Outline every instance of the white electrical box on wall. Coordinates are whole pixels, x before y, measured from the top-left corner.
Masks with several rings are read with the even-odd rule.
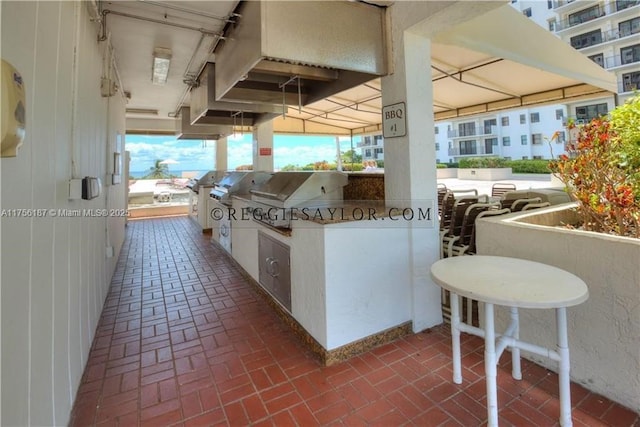
[[[26,119],[25,89],[21,75],[13,66],[4,60],[1,60],[1,97],[2,101],[1,108],[1,128],[0,153],[1,157],[15,157],[25,137]]]

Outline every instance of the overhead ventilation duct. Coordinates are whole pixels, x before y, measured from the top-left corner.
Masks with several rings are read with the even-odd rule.
[[[199,84],[191,90],[190,110],[191,114],[190,118],[193,125],[210,124],[241,126],[255,126],[276,117],[282,113],[282,106],[271,104],[249,103],[243,102],[215,101],[215,64],[207,63],[198,79]]]
[[[225,38],[215,50],[216,63],[215,76],[215,99],[227,101],[303,106],[359,85],[382,75],[386,75],[388,71],[385,20],[386,9],[359,2],[315,1],[292,2],[288,1],[242,1],[235,10],[236,19],[225,28]]]
[[[191,125],[190,120],[190,107],[182,107],[178,124],[178,132],[177,140],[218,140],[233,133],[233,126],[215,125]]]

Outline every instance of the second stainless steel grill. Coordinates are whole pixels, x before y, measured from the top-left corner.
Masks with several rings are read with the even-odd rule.
[[[292,215],[295,208],[332,206],[343,202],[343,188],[348,182],[347,175],[340,172],[327,172],[282,172],[276,173],[268,180],[256,188],[251,190],[251,200],[252,218],[275,227],[290,228]]]

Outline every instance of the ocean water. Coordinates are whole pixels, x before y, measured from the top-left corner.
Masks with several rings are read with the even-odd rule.
[[[207,170],[177,170],[169,169],[169,173],[178,177],[183,177],[183,173],[189,177],[195,174],[195,176],[200,176],[209,171]],[[135,178],[140,178],[144,176],[150,172],[147,169],[142,171],[129,171],[129,175]]]

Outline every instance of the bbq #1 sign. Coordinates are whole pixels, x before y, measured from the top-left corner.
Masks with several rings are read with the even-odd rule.
[[[388,138],[406,136],[406,106],[404,102],[398,103],[383,107],[382,111],[383,127],[383,137]]]

